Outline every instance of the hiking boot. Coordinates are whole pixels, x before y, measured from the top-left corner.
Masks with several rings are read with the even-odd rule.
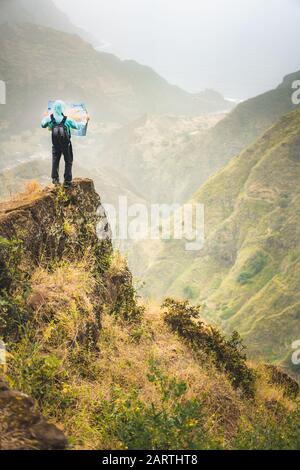
[[[53,179],[52,182],[53,185],[58,186],[60,183],[58,179]]]
[[[71,188],[72,186],[72,182],[65,181],[64,184],[64,188]]]

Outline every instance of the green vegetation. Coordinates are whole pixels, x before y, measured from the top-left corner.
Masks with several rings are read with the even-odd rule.
[[[7,379],[12,387],[22,391],[34,398],[44,416],[63,426],[69,438],[69,446],[76,449],[183,449],[296,448],[299,444],[299,418],[293,399],[285,397],[285,387],[273,384],[267,369],[253,370],[246,364],[239,338],[235,335],[228,341],[213,327],[205,326],[198,317],[199,313],[193,306],[169,300],[166,304],[169,309],[164,321],[160,311],[145,311],[135,323],[107,312],[102,315],[102,327],[97,341],[86,341],[86,334],[80,335],[90,324],[91,315],[97,306],[93,304],[91,284],[92,278],[88,268],[90,261],[86,264],[71,264],[65,262],[49,272],[40,269],[32,278],[32,291],[29,303],[32,309],[32,319],[23,330],[19,340],[8,345],[11,354]],[[182,347],[170,329],[186,340]],[[56,289],[59,281],[66,287]],[[194,317],[198,318],[197,325],[192,325]],[[283,431],[278,433],[279,421]],[[44,298],[38,297],[42,290]]]
[[[121,173],[135,189],[147,202],[162,203],[182,203],[193,193],[194,189],[188,185],[193,166],[202,164],[191,159],[191,150],[187,146],[186,132],[195,132],[198,136],[206,133],[208,128],[212,127],[222,119],[222,115],[200,116],[195,117],[170,115],[156,115],[146,115],[135,121],[115,131],[106,141],[105,148],[98,154],[98,159],[105,167],[108,163],[112,170]],[[194,136],[189,136],[192,141]],[[126,153],[126,159],[123,158]]]
[[[300,418],[300,410],[299,406],[289,414],[285,415],[279,404],[273,404],[278,418],[280,417],[280,424],[277,419],[272,419],[269,414],[265,414],[258,410],[251,423],[249,422],[242,422],[235,438],[235,447],[242,450],[256,449],[267,450],[273,449],[282,450],[300,450],[299,422]]]
[[[176,242],[166,244],[162,243],[156,248],[157,260],[153,259],[144,279],[146,283],[146,293],[153,298],[165,296],[176,297],[182,295],[196,303],[206,304],[202,315],[221,323],[226,333],[239,332],[243,338],[251,358],[262,357],[277,364],[282,363],[294,373],[298,371],[291,365],[292,343],[298,338],[299,324],[298,316],[300,301],[298,285],[300,273],[298,232],[299,220],[299,159],[296,155],[299,148],[300,111],[296,110],[285,116],[265,133],[259,140],[235,158],[222,170],[201,187],[192,200],[205,205],[205,221],[206,243],[202,251],[195,254],[187,253],[183,244]],[[199,296],[191,299],[187,290],[190,285],[197,285]]]
[[[132,276],[128,268],[125,260],[120,253],[116,251],[113,258],[111,260],[108,272],[111,285],[117,287],[112,291],[113,303],[110,313],[118,318],[122,318],[124,321],[136,324],[140,323],[144,308],[138,304],[138,296],[135,288],[133,284]]]
[[[237,282],[241,284],[246,284],[251,281],[251,279],[261,272],[265,266],[266,266],[268,257],[262,253],[258,253],[256,256],[249,260],[248,264],[247,265],[244,270],[240,273],[237,279]]]
[[[221,444],[205,431],[205,415],[203,402],[200,397],[191,399],[187,398],[188,386],[186,382],[171,378],[162,374],[157,364],[152,363],[147,377],[157,390],[159,395],[159,403],[147,402],[140,398],[140,393],[137,387],[125,392],[119,386],[112,390],[110,400],[103,400],[95,410],[95,426],[105,434],[107,439],[118,440],[124,449],[145,449],[154,450],[177,449],[217,449]]]
[[[28,313],[25,307],[25,303],[29,292],[28,275],[20,266],[20,260],[23,252],[22,241],[14,239],[10,240],[0,236],[0,335],[5,340],[12,337],[15,338],[19,336],[20,329],[22,325],[26,324],[28,317]]]
[[[204,352],[211,357],[215,367],[225,371],[234,387],[242,389],[246,395],[253,398],[255,394],[255,374],[248,367],[246,363],[246,355],[243,354],[243,347],[240,336],[235,331],[229,340],[226,340],[219,330],[200,321],[200,307],[195,307],[191,305],[186,301],[176,301],[172,299],[166,299],[162,307],[165,311],[165,320],[172,330],[185,340],[192,348],[196,352]]]
[[[95,213],[99,200],[88,180],[76,181],[71,194],[54,191],[31,196],[31,203],[26,200],[25,210],[35,214],[34,219],[26,218],[32,229],[26,231],[22,221],[22,235],[18,241],[8,237],[9,231],[20,227],[20,211],[11,209],[8,225],[6,214],[0,218],[1,237],[1,302],[4,298],[13,305],[17,302],[26,318],[13,319],[14,329],[9,322],[1,324],[1,336],[5,338],[9,354],[6,378],[10,386],[32,397],[45,418],[63,427],[72,449],[171,449],[297,448],[299,442],[298,387],[295,381],[276,369],[247,362],[240,338],[235,332],[228,340],[216,328],[205,323],[200,316],[201,310],[187,303],[168,299],[162,309],[154,305],[140,306],[126,262],[118,252],[114,253],[95,238],[97,218]],[[47,206],[47,218],[43,219],[47,235],[51,232],[51,248],[35,238],[34,224],[39,224],[38,214],[44,214]],[[12,202],[16,209],[25,202],[21,198]],[[2,302],[0,314],[2,320],[6,311]],[[278,423],[282,423],[282,433],[277,433]],[[73,214],[75,200],[78,210]]]
[[[195,286],[185,286],[183,290],[184,295],[187,299],[192,300],[197,298],[198,296],[198,292]]]
[[[92,174],[106,201],[117,201],[121,186],[132,201],[186,202],[189,198],[206,206],[206,247],[199,253],[187,253],[180,241],[156,242],[134,248],[135,267],[146,273],[148,294],[154,298],[182,295],[190,301],[168,298],[159,309],[153,302],[142,306],[126,262],[120,254],[113,251],[111,241],[98,241],[96,226],[99,221],[107,227],[107,218],[96,215],[100,200],[90,181],[81,180],[68,192],[61,188],[43,191],[35,182],[0,207],[0,339],[6,341],[8,362],[1,372],[11,387],[29,395],[46,418],[64,429],[71,449],[189,449],[300,449],[300,420],[299,383],[277,366],[283,365],[296,377],[300,369],[290,361],[290,345],[297,337],[300,316],[299,181],[299,139],[300,111],[291,112],[291,82],[300,78],[299,72],[287,77],[278,88],[241,104],[222,120],[220,116],[203,117],[198,115],[232,107],[222,97],[208,91],[194,96],[169,84],[149,68],[97,51],[79,37],[46,27],[51,25],[51,14],[47,15],[47,25],[39,26],[22,21],[27,12],[11,1],[5,6],[7,15],[18,16],[18,24],[0,24],[0,60],[11,98],[0,111],[1,126],[0,198],[11,196],[29,180],[48,181],[48,161],[27,161],[37,149],[41,154],[47,136],[36,130],[36,117],[51,95],[57,93],[56,81],[60,83],[60,92],[92,103],[94,122],[92,145],[83,148],[84,162],[97,137],[100,145],[89,159],[89,170],[77,169],[83,176]],[[16,407],[10,420],[0,406],[0,448],[5,428],[5,445],[12,446],[9,431],[20,417]],[[276,366],[253,361],[257,356],[273,362]],[[62,19],[67,31],[73,31],[73,27]],[[38,21],[37,11],[27,19]],[[91,160],[102,168],[94,172]],[[224,329],[224,334],[215,326],[218,321]],[[214,319],[214,325],[208,324],[205,319]],[[61,44],[59,49],[50,47],[55,43]]]

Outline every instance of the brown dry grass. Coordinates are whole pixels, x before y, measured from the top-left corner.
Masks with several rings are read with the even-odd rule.
[[[264,368],[259,366],[259,379],[256,400],[252,402],[243,398],[239,391],[233,389],[225,373],[218,371],[204,354],[195,355],[180,339],[169,330],[163,319],[159,304],[147,303],[144,316],[140,324],[129,324],[102,311],[102,326],[99,339],[99,350],[86,351],[76,342],[79,331],[83,331],[86,323],[94,320],[95,302],[94,293],[95,281],[91,274],[90,267],[91,261],[88,257],[79,263],[66,263],[53,267],[50,271],[40,268],[34,273],[32,280],[32,291],[27,302],[34,312],[37,328],[37,338],[47,352],[51,352],[63,359],[62,367],[69,373],[69,379],[64,385],[64,392],[76,398],[76,408],[72,407],[64,411],[64,416],[57,419],[62,421],[67,435],[71,436],[74,447],[80,449],[95,449],[108,448],[109,444],[94,425],[93,407],[104,398],[109,399],[113,387],[118,386],[125,391],[134,388],[140,390],[140,398],[147,403],[159,404],[161,400],[160,390],[147,379],[150,364],[154,359],[164,375],[184,381],[188,384],[187,398],[202,397],[208,418],[206,424],[210,432],[224,436],[224,442],[230,443],[242,417],[250,420],[259,408],[263,413],[268,404],[275,400],[280,403],[288,410],[292,410],[294,405],[287,399],[283,397],[283,390],[270,385]],[[75,351],[78,356],[78,367],[69,356],[71,352],[70,345],[76,346]],[[114,262],[114,270],[122,269],[123,260],[117,256]],[[62,332],[64,340],[57,342],[56,336],[58,328]],[[80,366],[82,360],[87,362]]]
[[[251,366],[255,369],[259,377],[259,380],[257,380],[256,397],[257,401],[263,403],[268,403],[277,402],[282,404],[287,410],[292,411],[297,407],[297,403],[286,396],[286,391],[284,387],[277,384],[275,387],[270,378],[271,378],[271,374],[263,364],[258,364],[251,362]]]
[[[169,377],[175,377],[186,382],[188,386],[187,398],[205,396],[206,405],[211,409],[210,420],[206,425],[211,428],[215,426],[225,426],[227,433],[233,431],[240,413],[241,403],[226,377],[215,371],[208,362],[199,363],[187,347],[175,336],[168,329],[163,321],[161,311],[158,305],[148,303],[142,324],[137,327],[127,325],[108,315],[103,316],[100,342],[101,353],[97,361],[99,376],[105,378],[101,383],[93,384],[93,388],[88,395],[88,400],[95,399],[99,396],[109,397],[112,386],[118,385],[124,390],[134,387],[139,389],[141,398],[147,402],[158,404],[161,400],[161,396],[158,390],[147,378],[149,371],[149,363],[154,360],[158,362],[161,371]],[[83,400],[86,400],[86,387]]]
[[[72,384],[78,390],[81,397],[81,419],[71,418],[68,424],[73,435],[79,437],[84,431],[89,437],[89,445],[92,449],[98,437],[94,436],[94,432],[87,419],[89,403],[100,397],[109,398],[112,387],[118,385],[124,390],[128,390],[132,387],[138,388],[142,399],[146,402],[152,402],[157,405],[161,399],[159,392],[155,386],[146,379],[149,371],[149,361],[156,360],[162,372],[168,376],[177,378],[184,381],[188,384],[187,398],[204,396],[205,404],[209,418],[206,424],[210,431],[218,433],[224,432],[224,439],[228,442],[236,431],[241,416],[250,417],[259,407],[264,411],[264,406],[273,400],[277,400],[288,410],[292,410],[295,406],[293,402],[283,397],[283,390],[268,383],[268,378],[263,367],[259,366],[260,379],[257,395],[255,402],[245,401],[238,391],[233,389],[225,374],[217,371],[208,361],[207,357],[203,356],[203,362],[199,356],[195,357],[188,347],[169,331],[163,320],[159,305],[149,303],[146,307],[143,323],[138,327],[130,326],[108,315],[104,315],[100,340],[101,353],[97,359],[98,376],[104,379],[92,384],[80,382]],[[79,420],[81,430],[77,429]]]
[[[32,290],[27,301],[29,307],[35,311],[35,321],[38,329],[43,332],[42,335],[44,343],[51,343],[52,336],[59,328],[63,330],[64,334],[65,344],[59,344],[61,349],[71,342],[75,344],[79,334],[83,331],[87,322],[96,322],[94,310],[93,297],[96,282],[89,269],[90,261],[88,257],[72,265],[68,263],[59,265],[52,273],[41,267],[37,269],[32,278]]]
[[[121,252],[117,250],[114,252],[114,256],[112,258],[110,268],[110,274],[112,278],[115,275],[117,275],[127,269],[127,262],[123,255],[120,253]]]
[[[32,180],[25,183],[23,191],[15,194],[9,199],[4,201],[0,203],[0,212],[4,212],[18,208],[19,206],[23,206],[28,204],[39,198],[43,189],[40,183],[36,180]]]

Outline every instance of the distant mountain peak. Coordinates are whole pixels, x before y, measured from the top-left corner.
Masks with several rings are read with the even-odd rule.
[[[57,29],[69,33],[78,35],[88,41],[93,41],[93,38],[85,30],[78,27],[73,24],[65,13],[58,9],[52,0],[2,0],[0,4],[0,9],[1,13],[0,18],[0,24],[6,23],[11,24],[28,22]]]

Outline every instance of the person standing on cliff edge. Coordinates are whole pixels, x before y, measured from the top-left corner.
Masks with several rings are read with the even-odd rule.
[[[72,183],[73,147],[72,149],[71,134],[71,129],[79,130],[78,124],[73,120],[64,115],[64,111],[67,107],[63,101],[57,100],[54,104],[52,114],[44,118],[41,124],[43,129],[49,128],[52,132],[52,181],[54,185],[59,185],[59,166],[61,157],[63,154],[65,162],[64,185],[66,187],[71,187]]]

